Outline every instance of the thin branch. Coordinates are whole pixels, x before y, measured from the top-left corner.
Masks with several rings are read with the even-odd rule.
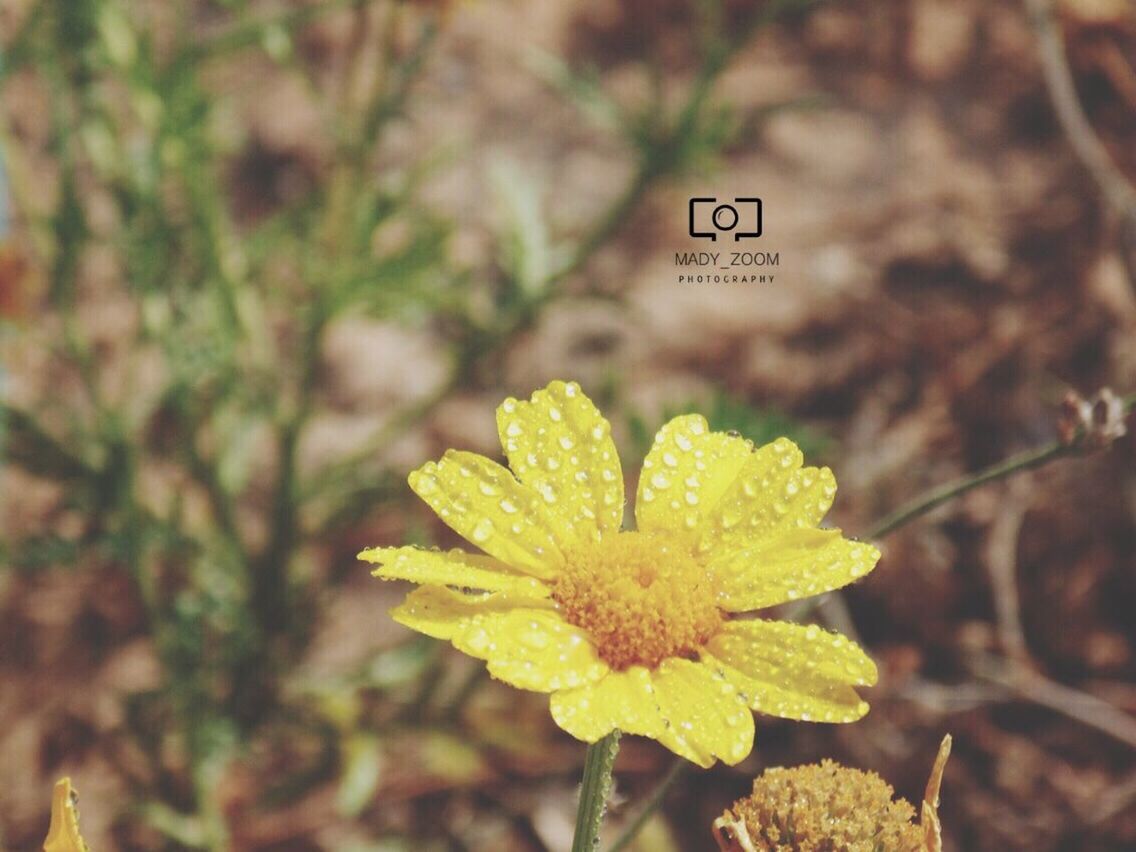
[[[868,539],[879,539],[950,500],[984,484],[1004,478],[1015,473],[1040,467],[1053,460],[1073,455],[1078,451],[1075,443],[1068,445],[1055,441],[1039,448],[1021,453],[987,468],[977,473],[933,489],[909,502],[886,516],[870,528],[866,534]]]
[[[986,560],[997,618],[999,636],[1003,651],[1011,658],[1022,663],[1028,662],[1029,654],[1020,615],[1020,598],[1016,579],[1017,559],[1017,547],[1024,518],[1029,505],[1029,476],[1015,482],[1010,489],[1010,496],[992,524],[986,546]]]
[[[1058,25],[1054,19],[1052,0],[1023,0],[1038,41],[1038,51],[1047,87],[1055,113],[1074,153],[1093,180],[1109,205],[1122,219],[1123,258],[1132,283],[1136,287],[1136,189],[1113,161],[1103,143],[1091,125],[1080,102]]]
[[[983,657],[975,662],[974,669],[976,675],[988,681],[1005,687],[1025,699],[1059,713],[1109,735],[1136,749],[1136,719],[1113,705],[1091,694],[1057,683],[1011,660]]]
[[[1038,39],[1038,50],[1051,100],[1059,121],[1075,153],[1112,207],[1123,216],[1136,222],[1136,190],[1113,162],[1101,140],[1092,127],[1080,103],[1059,30],[1053,16],[1053,3],[1049,0],[1023,0]]]

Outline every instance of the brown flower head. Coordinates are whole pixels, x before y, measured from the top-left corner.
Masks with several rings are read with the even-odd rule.
[[[713,824],[714,835],[722,852],[874,852],[941,852],[941,843],[937,811],[939,785],[950,747],[950,736],[945,737],[927,788],[920,825],[914,822],[915,810],[906,800],[893,798],[894,789],[876,774],[840,766],[830,760],[794,768],[770,768],[755,780],[752,795],[738,801]]]

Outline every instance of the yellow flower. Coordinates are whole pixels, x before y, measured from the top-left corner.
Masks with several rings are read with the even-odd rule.
[[[758,448],[735,434],[711,432],[701,415],[678,416],[661,428],[643,465],[635,507],[637,531],[623,531],[624,479],[609,425],[576,383],[555,382],[533,394],[530,403],[507,398],[497,411],[497,425],[511,470],[477,454],[452,450],[410,474],[409,485],[447,524],[487,555],[404,548],[368,548],[359,557],[379,565],[374,575],[422,584],[390,613],[401,625],[443,640],[487,662],[491,675],[518,688],[550,693],[552,718],[568,733],[591,744],[615,729],[652,738],[700,766],[739,762],[753,749],[753,710],[794,720],[853,722],[869,709],[852,687],[876,683],[876,665],[853,641],[818,628],[737,615],[838,588],[871,571],[880,555],[873,546],[844,539],[838,530],[817,528],[837,490],[831,470],[805,467],[797,445],[783,438]]]

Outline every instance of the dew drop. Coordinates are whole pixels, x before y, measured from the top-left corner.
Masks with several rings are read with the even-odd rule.
[[[506,498],[501,500],[499,504],[501,510],[507,514],[513,514],[518,511],[518,507],[510,500]]]
[[[678,463],[676,458],[671,452],[665,452],[662,457],[664,463],[669,467],[676,467]]]
[[[550,408],[548,413],[551,420],[555,422],[561,421],[563,417],[562,413],[559,408],[554,407]]]
[[[675,442],[678,447],[685,452],[686,451],[690,451],[693,446],[691,440],[681,433],[675,436]]]
[[[562,435],[559,439],[560,446],[565,450],[569,450],[573,448],[575,444],[574,440],[569,435]]]
[[[671,481],[662,473],[660,472],[653,475],[650,482],[657,488],[662,489],[669,487]]]
[[[471,533],[472,540],[478,543],[483,543],[489,539],[492,535],[494,530],[492,521],[487,518],[483,518],[476,524]]]

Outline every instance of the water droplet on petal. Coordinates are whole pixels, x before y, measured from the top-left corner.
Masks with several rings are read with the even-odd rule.
[[[476,524],[471,532],[471,537],[474,542],[483,543],[491,537],[494,531],[493,522],[487,518],[483,518]]]

